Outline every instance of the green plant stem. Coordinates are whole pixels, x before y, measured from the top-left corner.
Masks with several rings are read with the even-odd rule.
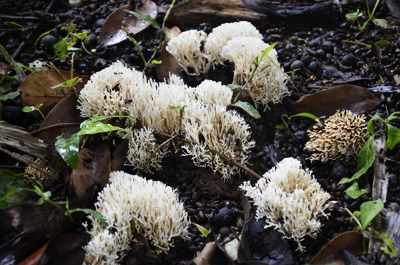
[[[369,50],[371,47],[371,45],[366,44],[358,42],[351,41],[347,40],[344,40],[342,41],[350,44],[353,44],[367,47]]]
[[[161,48],[164,43],[164,38],[165,34],[164,27],[165,29],[165,24],[175,3],[176,0],[173,0],[172,4],[170,5],[165,17],[164,16],[163,23],[161,29],[159,41],[159,45],[156,48],[150,59],[145,64],[145,66],[142,73],[143,73],[143,76],[147,67],[148,68],[155,57],[157,53]]]
[[[355,221],[356,221],[362,231],[363,229],[363,227],[359,221],[348,208],[344,208],[350,215],[351,216],[352,216]]]
[[[375,13],[375,12],[380,0],[377,0],[373,10],[371,14],[367,14],[369,15],[369,16],[366,22],[365,21],[362,27],[361,30],[365,28],[366,26],[373,17]],[[368,13],[369,13],[369,9],[368,0],[366,0],[367,7]]]
[[[270,55],[266,54],[267,57],[271,62],[272,63],[276,66],[279,71],[285,75],[287,79],[291,82],[292,86],[295,88],[298,93],[300,93],[296,86],[295,86],[293,82],[285,72],[283,71],[282,70],[269,56]]]
[[[130,34],[125,27],[121,26],[121,27],[125,32],[130,40],[131,40],[137,49],[142,59],[144,64],[146,65],[146,63],[147,63],[141,50],[138,45],[137,41],[130,37],[132,36],[128,35]]]

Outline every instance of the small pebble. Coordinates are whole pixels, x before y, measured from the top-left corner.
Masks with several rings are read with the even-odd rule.
[[[330,173],[331,178],[335,181],[339,182],[342,178],[347,177],[348,173],[348,171],[347,167],[341,164],[336,164],[332,169]]]
[[[389,186],[392,188],[397,188],[399,185],[399,176],[396,174],[390,174],[389,179]]]
[[[298,69],[299,69],[298,72],[302,72],[302,71],[304,68],[305,67],[303,62],[299,60],[294,61],[291,65],[290,68],[292,71]]]
[[[327,52],[325,53],[333,54],[334,49],[333,48],[333,43],[330,41],[325,41],[324,43],[323,41],[322,47],[323,51]]]

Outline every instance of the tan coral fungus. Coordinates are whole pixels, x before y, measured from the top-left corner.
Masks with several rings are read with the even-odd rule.
[[[130,250],[129,243],[134,240],[133,235],[135,230],[146,238],[157,248],[156,252],[167,252],[174,244],[170,241],[175,237],[179,237],[186,238],[186,235],[189,223],[187,215],[183,205],[179,200],[177,193],[173,189],[158,181],[147,180],[136,175],[131,175],[120,171],[110,173],[110,182],[98,195],[98,201],[95,205],[97,211],[103,215],[104,219],[108,224],[107,228],[102,227],[100,223],[91,216],[88,217],[92,222],[93,228],[88,232],[91,236],[91,240],[85,248],[86,252],[85,262],[92,265],[103,264],[117,264],[123,257],[123,250]]]
[[[256,218],[259,219],[266,217],[266,227],[273,227],[285,235],[284,238],[292,239],[298,243],[298,250],[304,252],[306,248],[300,244],[306,235],[316,239],[318,230],[320,230],[321,224],[317,217],[322,216],[328,217],[324,212],[327,209],[331,209],[335,202],[333,201],[326,203],[330,197],[329,193],[322,191],[318,183],[311,174],[313,173],[307,169],[303,170],[299,161],[293,158],[284,158],[277,166],[266,173],[258,181],[254,187],[248,181],[243,183],[240,187],[245,193],[245,195],[251,198],[257,207]]]
[[[314,131],[308,131],[310,139],[306,144],[305,150],[312,153],[309,159],[313,161],[319,160],[326,163],[329,160],[346,160],[353,159],[359,152],[364,145],[369,136],[366,125],[364,115],[359,116],[348,110],[342,112],[338,111],[332,116],[327,119],[322,130],[316,130],[319,129],[318,125],[313,126]]]

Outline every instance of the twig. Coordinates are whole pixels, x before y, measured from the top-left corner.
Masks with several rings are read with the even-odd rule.
[[[208,150],[210,151],[214,154],[216,154],[229,165],[233,165],[255,177],[258,179],[262,178],[262,176],[261,176],[249,168],[242,164],[238,162],[233,159],[229,158],[222,154],[213,150]],[[153,131],[153,133],[154,135],[166,138],[169,138],[176,137],[172,140],[184,142],[186,143],[193,144],[195,143],[191,141],[183,138],[181,137],[173,136],[165,133]]]
[[[28,134],[32,135],[30,136],[36,135],[45,131],[46,131],[58,128],[69,127],[79,127],[80,125],[80,123],[60,123],[58,124],[52,125],[47,127],[36,130]]]

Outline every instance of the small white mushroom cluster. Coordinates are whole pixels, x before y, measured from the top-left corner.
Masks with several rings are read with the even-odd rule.
[[[118,134],[123,138],[129,139],[129,149],[127,159],[130,165],[142,170],[149,171],[149,167],[161,170],[161,159],[169,153],[167,145],[159,149],[151,132],[156,131],[172,135],[178,134],[180,121],[179,109],[170,110],[170,106],[185,106],[182,124],[188,141],[182,146],[185,155],[192,155],[194,163],[198,166],[208,166],[214,170],[220,172],[225,179],[238,172],[237,168],[229,165],[220,158],[219,153],[244,165],[248,159],[249,148],[254,147],[254,142],[250,140],[249,127],[241,116],[233,110],[227,110],[233,94],[229,88],[217,82],[205,80],[196,88],[186,86],[178,76],[171,76],[168,83],[158,83],[151,80],[147,80],[137,71],[128,68],[118,61],[109,67],[95,74],[80,93],[78,110],[80,109],[82,117],[87,117],[109,115],[129,115],[137,119],[135,120],[129,119],[129,128]],[[134,127],[136,121],[140,121],[143,128],[139,129]]]
[[[253,63],[256,59],[256,57],[260,58],[265,49],[270,46],[262,41],[262,36],[256,28],[249,22],[241,21],[243,22],[226,23],[214,28],[212,32],[208,35],[202,31],[192,30],[184,32],[169,41],[167,49],[178,61],[185,71],[190,75],[198,75],[201,73],[207,73],[213,63],[222,63],[227,60],[234,62],[235,68],[233,84],[244,85],[249,78],[255,67]],[[257,70],[253,79],[246,87],[255,104],[262,104],[266,106],[270,102],[275,104],[281,102],[281,99],[289,92],[285,85],[286,79],[285,75],[280,68],[277,58],[277,52],[273,49],[268,53],[268,57],[264,59]]]
[[[84,248],[86,252],[85,260],[86,264],[91,264],[95,265],[102,264],[117,264],[123,257],[123,251],[130,249],[129,244],[134,238],[133,236],[135,231],[142,235],[157,247],[156,253],[166,252],[174,245],[171,242],[172,238],[177,237],[186,238],[186,235],[189,223],[187,214],[175,191],[171,188],[160,182],[145,179],[136,175],[132,175],[122,172],[112,172],[110,175],[110,182],[98,195],[98,201],[95,205],[97,211],[102,214],[109,226],[105,228],[95,219],[91,216],[88,217],[92,222],[92,229],[88,231],[91,236],[91,240]],[[84,224],[86,228],[88,224]]]
[[[291,158],[285,158],[274,168],[264,174],[263,178],[259,179],[255,186],[251,186],[249,181],[243,183],[240,187],[245,193],[245,195],[251,198],[257,207],[256,218],[259,219],[266,217],[266,227],[273,227],[286,236],[283,237],[296,241],[301,252],[305,252],[305,247],[300,244],[306,235],[315,238],[321,226],[318,216],[328,216],[324,213],[325,209],[331,209],[335,203],[334,201],[326,202],[330,197],[329,193],[322,191],[317,181],[313,178],[311,171],[302,169],[301,164],[297,159]]]

